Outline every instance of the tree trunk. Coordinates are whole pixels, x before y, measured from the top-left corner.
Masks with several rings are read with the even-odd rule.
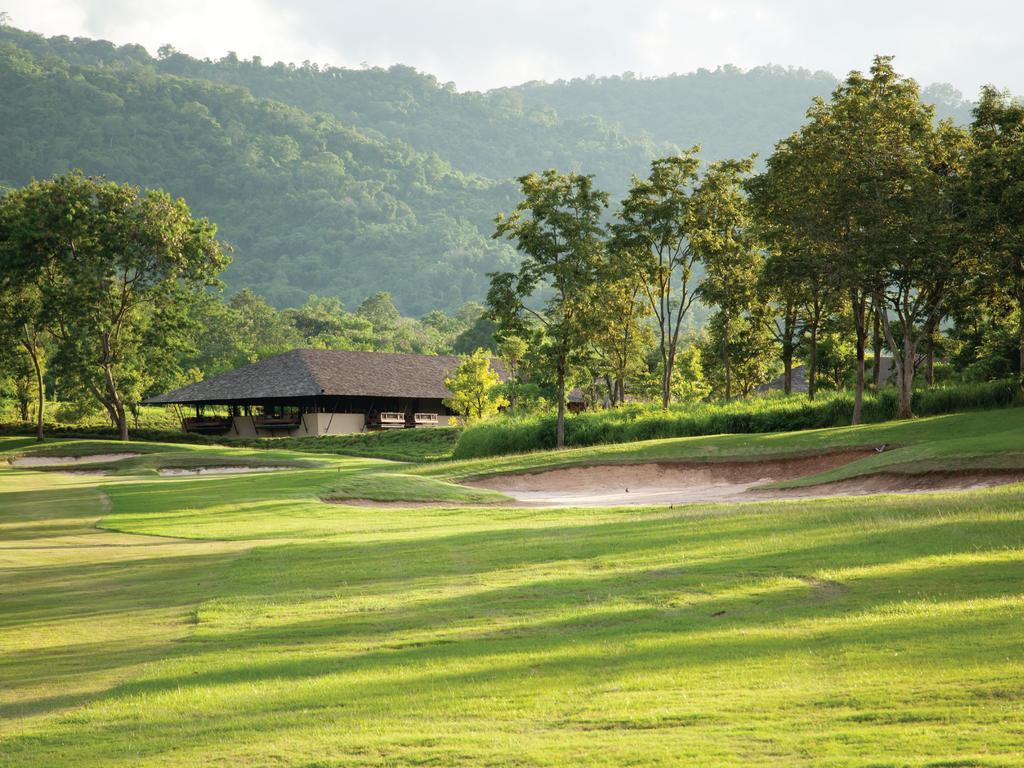
[[[863,419],[863,400],[865,373],[865,335],[862,331],[858,331],[857,335],[856,346],[857,364],[855,389],[854,408],[851,423],[853,425],[861,424]]]
[[[898,390],[898,403],[895,418],[900,419],[913,418],[912,406],[913,382],[917,343],[914,337],[914,324],[908,316],[901,314],[902,324],[902,335],[901,344],[897,344],[887,314],[882,314],[882,324],[886,339],[893,354],[893,362]]]
[[[1018,372],[1020,385],[1024,389],[1024,292],[1018,293],[1018,331],[1019,353],[1019,367]]]
[[[725,371],[725,398],[727,401],[731,399],[731,361],[729,348],[727,338],[723,334],[722,347],[723,362]]]
[[[667,412],[670,402],[671,372],[671,367],[669,361],[669,356],[663,348],[662,361],[663,366],[662,375],[662,410]]]
[[[125,442],[129,441],[128,423],[124,405],[116,387],[111,367],[105,364],[104,369],[108,400],[108,410],[118,432],[118,439]]]
[[[853,315],[856,335],[856,376],[853,413],[851,421],[852,425],[862,424],[863,418],[863,401],[865,377],[865,354],[867,331],[867,297],[859,290],[850,288],[851,310]]]
[[[814,400],[816,392],[817,366],[817,335],[818,331],[817,322],[812,325],[811,329],[807,373],[808,397],[810,401]]]
[[[882,340],[881,317],[877,308],[873,318],[873,337],[872,341],[874,360],[872,374],[872,382],[873,386],[876,391],[880,388],[881,382],[881,372]]]
[[[30,414],[29,412],[30,400],[22,398],[19,401],[20,420],[24,423],[27,423],[30,419]]]
[[[789,307],[785,315],[781,341],[782,345],[782,355],[784,367],[784,392],[787,396],[792,394],[792,365],[795,346],[794,338],[796,331],[797,317],[795,309]]]
[[[45,385],[43,379],[42,369],[38,359],[37,353],[32,356],[36,377],[37,399],[36,430],[36,437],[39,442],[44,441],[45,396]]]
[[[925,370],[926,385],[930,388],[934,386],[934,370],[936,339],[935,341],[936,324],[930,320],[926,330],[925,339],[926,347]]]
[[[565,401],[566,397],[565,386],[565,363],[564,358],[558,360],[557,367],[558,402],[556,428],[556,448],[560,449],[565,447]]]
[[[118,430],[118,439],[125,442],[129,441],[129,426],[124,406],[119,398],[115,403],[115,410],[117,421],[116,426]]]
[[[36,379],[37,401],[36,436],[38,441],[44,441],[45,395],[45,386],[43,378],[42,364],[39,355],[39,350],[26,324],[24,328],[25,337],[24,345],[32,361]]]
[[[670,339],[669,347],[667,354],[663,387],[663,410],[667,410],[671,401],[671,383],[674,371],[674,363],[677,350],[678,338]]]
[[[672,343],[671,337],[672,329],[672,323],[669,305],[663,291],[660,297],[660,311],[656,310],[659,328],[659,349],[661,354],[662,372],[662,410],[667,411],[669,406],[671,393],[672,357],[671,351]]]
[[[899,387],[899,401],[896,415],[896,419],[908,419],[913,418],[912,405],[913,383],[916,351],[916,345],[912,338],[912,332],[905,331],[904,335]]]

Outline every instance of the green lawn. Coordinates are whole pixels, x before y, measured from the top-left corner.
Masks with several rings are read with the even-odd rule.
[[[1024,738],[1024,485],[967,493],[782,502],[666,509],[545,510],[449,504],[498,499],[497,494],[451,485],[450,478],[601,461],[746,459],[889,443],[890,449],[848,472],[1024,466],[1024,408],[841,430],[672,440],[457,463],[397,465],[378,460],[260,450],[131,444],[147,455],[116,464],[107,477],[0,468],[0,766],[727,765],[1020,766]],[[155,468],[209,464],[253,466],[259,461],[290,469],[274,474],[158,478]],[[321,497],[438,500],[438,506],[384,509],[323,503]],[[47,443],[52,455],[112,452],[117,443]],[[0,438],[0,457],[34,451],[32,442]]]

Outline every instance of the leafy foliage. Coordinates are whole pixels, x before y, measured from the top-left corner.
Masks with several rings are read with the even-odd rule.
[[[500,375],[492,368],[490,354],[484,349],[477,349],[471,354],[462,356],[460,363],[444,382],[453,395],[445,400],[445,405],[461,416],[470,424],[487,419],[509,404],[509,400],[504,396],[498,387],[500,383]]]
[[[673,405],[667,412],[652,404],[632,404],[615,409],[581,413],[566,419],[565,446],[582,446],[687,436],[741,433],[782,432],[848,425],[855,405],[852,394],[843,391],[823,393],[813,401],[799,395]],[[526,417],[502,416],[466,429],[461,435],[454,454],[456,458],[470,458],[527,452],[554,447],[554,416]],[[1019,397],[1016,384],[1012,379],[984,383],[955,385],[918,390],[914,394],[914,410],[920,415],[935,415],[975,409],[1004,407],[1016,403]],[[867,394],[864,401],[865,422],[885,422],[895,415],[898,397],[893,389]]]

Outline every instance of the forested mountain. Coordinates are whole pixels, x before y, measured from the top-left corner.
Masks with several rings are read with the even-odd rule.
[[[486,272],[511,266],[516,258],[509,246],[491,239],[493,215],[514,205],[512,177],[547,167],[596,173],[599,185],[621,196],[632,173],[644,173],[651,158],[700,142],[707,160],[763,152],[799,125],[812,96],[828,94],[836,82],[829,74],[765,67],[746,72],[733,68],[655,79],[620,77],[531,84],[484,93],[463,92],[406,66],[357,70],[242,61],[232,54],[217,61],[196,60],[165,46],[155,58],[142,48],[86,39],[48,38],[3,26],[0,36],[0,185],[14,186],[75,168],[121,181],[164,188],[187,199],[193,211],[217,221],[222,237],[235,246],[235,262],[225,275],[230,289],[251,288],[278,306],[302,304],[308,294],[339,296],[350,308],[377,291],[390,291],[405,314],[422,314],[436,308],[452,310],[486,292]],[[957,94],[939,88],[931,93],[963,121],[966,107]]]
[[[309,293],[339,296],[351,306],[380,288],[391,289],[406,312],[422,313],[436,307],[456,307],[484,292],[487,272],[511,261],[512,251],[484,235],[495,210],[509,204],[510,185],[461,174],[436,156],[417,152],[404,143],[367,135],[326,115],[313,115],[279,103],[255,98],[245,89],[163,74],[147,63],[122,62],[98,66],[76,64],[51,56],[36,57],[22,48],[0,42],[0,183],[13,186],[80,166],[87,173],[148,186],[158,186],[187,199],[194,211],[219,223],[222,236],[235,246],[237,258],[225,277],[231,287],[251,287],[278,305],[300,305]]]
[[[702,69],[690,74],[641,79],[630,74],[604,78],[591,77],[551,83],[531,82],[516,87],[492,91],[491,96],[518,96],[526,109],[552,109],[568,120],[594,115],[634,133],[643,133],[660,142],[671,142],[683,147],[701,144],[703,157],[712,160],[758,153],[763,160],[777,141],[798,128],[813,97],[827,97],[839,82],[832,74],[774,66],[759,67],[746,71],[729,65],[713,70]],[[937,84],[926,87],[923,97],[936,104],[939,117],[949,117],[961,124],[969,123],[971,104],[949,85]]]

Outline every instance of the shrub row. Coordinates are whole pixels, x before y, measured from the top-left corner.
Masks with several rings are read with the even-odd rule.
[[[654,405],[629,405],[614,409],[571,415],[566,419],[566,445],[573,447],[664,438],[717,434],[778,432],[849,425],[853,411],[853,395],[849,392],[822,393],[812,402],[804,395],[771,395],[722,403],[699,403],[673,406],[667,413]],[[518,417],[504,415],[465,429],[455,447],[454,458],[473,458],[554,448],[555,416]],[[1018,401],[1019,386],[1014,380],[964,384],[915,391],[913,406],[916,415],[927,416],[973,409],[1006,407]],[[891,419],[896,412],[897,394],[893,388],[865,395],[864,422],[879,422]]]
[[[115,428],[107,426],[98,426],[45,423],[43,432],[47,438],[75,438],[105,440],[118,440],[118,433]],[[147,428],[129,430],[131,439],[143,441],[197,444],[217,444],[217,440],[211,437],[184,432],[180,430],[167,430]],[[35,425],[31,423],[19,422],[0,423],[0,436],[35,436]]]
[[[291,450],[382,458],[403,461],[436,461],[450,458],[461,430],[457,427],[439,427],[428,429],[409,429],[334,436],[290,438],[229,439],[188,433],[178,430],[139,429],[130,431],[131,440],[169,443],[211,445],[217,444],[238,447]],[[44,430],[47,438],[73,438],[107,440],[118,440],[118,432],[113,427],[46,423]],[[35,425],[21,422],[0,424],[0,436],[31,436],[35,434]]]

